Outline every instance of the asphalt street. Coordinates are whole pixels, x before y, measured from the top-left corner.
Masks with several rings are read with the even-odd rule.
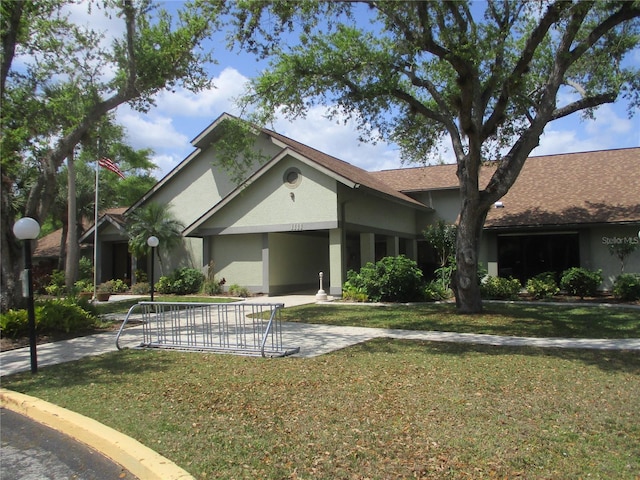
[[[110,480],[122,479],[129,480],[137,478],[101,454],[61,433],[3,407],[0,411],[0,480]]]

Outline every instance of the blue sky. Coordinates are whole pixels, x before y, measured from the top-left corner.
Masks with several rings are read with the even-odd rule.
[[[152,158],[159,168],[154,175],[160,179],[193,151],[191,141],[223,112],[240,114],[233,100],[243,93],[247,81],[255,76],[266,64],[256,62],[255,57],[238,51],[230,52],[225,49],[224,35],[220,34],[214,41],[216,45],[215,55],[219,63],[209,68],[215,88],[195,94],[178,88],[173,92],[162,92],[156,99],[157,106],[147,113],[142,114],[124,106],[118,108],[115,119],[127,129],[129,143],[136,149],[149,148],[154,151]],[[626,105],[618,103],[599,107],[594,120],[583,121],[578,114],[549,124],[534,155],[542,155],[640,146],[640,119],[638,115],[631,119],[627,118]],[[274,126],[276,131],[367,170],[379,170],[401,167],[398,150],[392,144],[361,144],[354,124],[343,125],[327,119],[324,108],[318,107],[311,110],[306,118],[290,122],[280,119]],[[86,18],[94,28],[105,20],[97,17],[101,13],[95,9],[89,17],[85,9],[79,7],[73,14]],[[446,147],[441,153],[442,160],[449,163],[455,160]],[[180,0],[163,3],[171,10],[180,5]],[[640,51],[636,51],[632,61],[640,64]],[[123,26],[108,22],[112,31]]]

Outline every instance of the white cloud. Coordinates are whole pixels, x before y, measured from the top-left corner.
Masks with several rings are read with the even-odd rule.
[[[153,176],[158,179],[161,179],[165,176],[184,159],[175,155],[165,154],[151,156],[151,161],[157,165],[158,169],[152,172]]]
[[[327,109],[323,107],[314,107],[308,113],[304,119],[298,119],[292,122],[281,119],[276,122],[275,130],[284,135],[340,159],[367,170],[378,170],[396,168],[400,167],[400,158],[399,151],[382,142],[375,145],[371,143],[362,143],[358,141],[358,132],[355,121],[349,119],[345,124],[343,120],[332,120],[327,117]]]
[[[595,119],[582,120],[576,114],[560,121],[550,123],[541,138],[540,145],[533,151],[531,155],[541,155],[600,150],[630,147],[640,145],[640,124],[637,116],[631,119],[627,118],[621,108],[617,109],[610,105],[603,105],[595,113]]]
[[[128,141],[132,147],[139,149],[150,148],[157,152],[161,149],[183,149],[189,145],[189,138],[185,135],[176,130],[172,119],[168,117],[155,115],[148,115],[144,116],[126,107],[118,109],[117,119],[119,123],[125,127]]]
[[[234,99],[243,93],[248,79],[233,68],[225,68],[218,76],[213,78],[213,88],[196,93],[183,89],[177,89],[173,92],[163,91],[156,97],[157,108],[153,110],[160,114],[181,117],[209,117],[213,119],[223,112],[237,113],[237,109],[234,103]]]

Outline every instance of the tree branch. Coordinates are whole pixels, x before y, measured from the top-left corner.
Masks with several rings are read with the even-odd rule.
[[[559,2],[551,4],[538,24],[528,37],[519,59],[508,78],[504,82],[498,99],[492,113],[483,126],[481,138],[485,139],[492,135],[495,130],[504,117],[505,113],[511,94],[516,88],[522,77],[526,72],[535,53],[551,27],[560,17],[562,11],[570,6],[570,3]]]
[[[616,102],[617,94],[613,93],[606,93],[604,94],[596,95],[583,98],[577,101],[558,109],[554,110],[551,115],[550,120],[551,121],[564,117],[576,112],[584,109],[596,107],[603,104]]]
[[[571,58],[568,64],[572,64],[586,52],[590,48],[605,34],[621,23],[632,19],[640,17],[640,7],[638,2],[622,2],[621,8],[615,13],[607,18],[592,30],[585,40],[579,44],[570,52]]]

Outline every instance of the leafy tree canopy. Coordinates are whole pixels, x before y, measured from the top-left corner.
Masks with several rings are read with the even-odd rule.
[[[640,105],[640,71],[628,58],[639,46],[639,1],[558,1],[492,0],[485,2],[453,1],[379,1],[329,2],[269,0],[239,2],[236,39],[242,46],[271,59],[270,67],[255,79],[243,102],[257,105],[257,119],[264,123],[281,113],[290,118],[302,116],[314,105],[327,105],[335,118],[355,119],[365,140],[384,139],[398,144],[406,161],[426,162],[444,139],[449,139],[457,162],[461,201],[457,241],[456,297],[463,312],[478,312],[482,306],[476,279],[479,238],[489,207],[510,189],[548,123],[578,112],[588,116],[600,105],[626,99],[630,115]],[[487,185],[479,185],[479,169],[487,160],[495,160],[492,178]],[[298,42],[292,41],[292,32],[298,33]]]

